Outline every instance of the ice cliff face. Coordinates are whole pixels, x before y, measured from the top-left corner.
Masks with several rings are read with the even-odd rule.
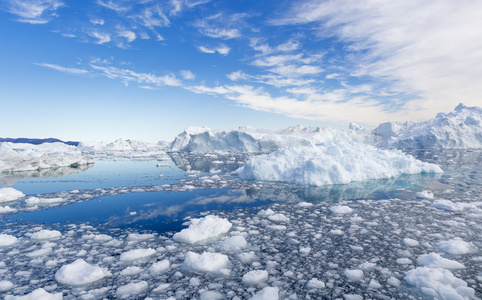
[[[175,152],[213,152],[217,151],[240,152],[271,152],[286,147],[304,146],[313,145],[332,140],[351,140],[359,135],[355,133],[346,132],[330,128],[293,126],[283,130],[266,130],[256,129],[252,127],[241,127],[236,130],[222,131],[212,130],[206,127],[200,128],[188,128],[182,133],[178,135],[171,145],[170,151]]]
[[[421,122],[407,122],[403,123],[397,122],[390,122],[381,124],[372,132],[383,140],[377,144],[379,147],[392,148],[482,148],[482,108],[476,107],[469,107],[459,104],[454,111],[447,114],[440,113],[433,119]]]

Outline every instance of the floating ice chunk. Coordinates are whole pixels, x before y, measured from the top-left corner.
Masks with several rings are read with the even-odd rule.
[[[255,253],[252,251],[248,252],[246,252],[238,254],[237,257],[241,262],[246,263],[253,261],[256,257]]]
[[[207,217],[196,219],[191,219],[191,223],[188,228],[184,229],[180,232],[176,233],[173,237],[174,241],[190,244],[218,237],[219,235],[227,233],[231,229],[232,225],[227,219],[221,218],[217,216],[211,215],[205,216]]]
[[[6,234],[0,234],[0,247],[4,247],[12,245],[16,243],[17,242],[17,238],[14,236]]]
[[[207,252],[203,252],[202,254],[198,254],[190,251],[186,255],[183,264],[186,268],[191,269],[196,271],[211,272],[218,272],[222,269],[227,267],[229,263],[229,260],[227,256],[223,254]]]
[[[265,217],[266,216],[270,216],[275,214],[275,212],[271,209],[267,208],[269,209],[264,210],[260,210],[257,214],[257,215]]]
[[[37,232],[33,234],[32,234],[30,238],[34,240],[47,240],[59,238],[59,237],[63,235],[58,231],[56,230],[41,230]]]
[[[269,229],[282,231],[287,230],[287,227],[283,225],[268,225],[267,228]]]
[[[434,197],[433,193],[432,193],[429,191],[423,190],[425,191],[417,192],[415,196],[416,196],[417,199],[433,199]]]
[[[418,264],[419,264],[432,268],[457,269],[461,269],[465,268],[465,266],[459,262],[441,257],[439,254],[435,253],[429,253],[431,254],[427,254],[419,256],[417,260]]]
[[[146,258],[152,256],[156,254],[156,250],[149,248],[147,249],[136,249],[125,252],[120,255],[120,260],[123,261],[131,261]]]
[[[171,286],[171,284],[167,283],[162,283],[157,286],[157,287],[152,290],[152,292],[157,293],[161,292],[165,290]]]
[[[361,295],[353,294],[346,294],[344,295],[343,295],[345,300],[363,300],[363,297]]]
[[[24,192],[23,194],[22,192],[10,187],[6,187],[4,188],[0,188],[0,203],[5,202],[14,201],[25,196]]]
[[[243,275],[242,280],[242,282],[249,285],[253,285],[265,282],[268,280],[268,272],[265,270],[252,270],[254,271],[250,271]]]
[[[148,288],[148,283],[145,281],[141,281],[136,283],[135,282],[127,284],[128,285],[120,286],[116,291],[116,296],[120,298],[132,298],[147,290]]]
[[[445,269],[439,268],[418,267],[405,273],[405,281],[409,284],[419,289],[422,294],[438,299],[458,299],[462,300],[469,299],[473,299],[475,291],[471,288],[468,287],[466,282],[456,277],[449,271]]]
[[[131,276],[136,275],[142,272],[143,270],[142,268],[135,266],[130,266],[121,271],[120,275],[123,276]]]
[[[301,202],[297,204],[298,206],[303,207],[309,207],[313,206],[313,204],[308,202]]]
[[[382,286],[377,280],[373,279],[371,279],[368,286],[368,289],[380,289]]]
[[[397,260],[396,258],[396,263],[402,265],[408,265],[413,263],[411,259],[407,258],[398,258]]]
[[[52,252],[53,249],[50,247],[43,247],[35,251],[30,252],[25,255],[28,257],[35,257],[44,256]]]
[[[312,289],[321,289],[325,288],[325,283],[316,278],[312,278],[307,284],[307,288]]]
[[[282,214],[273,214],[275,215],[271,215],[267,218],[270,219],[271,221],[280,222],[289,222],[289,218]]]
[[[214,291],[204,291],[200,296],[200,300],[218,300],[225,299],[225,296],[222,294],[218,292]]]
[[[0,293],[7,291],[13,288],[14,286],[15,285],[11,282],[6,280],[2,280],[1,282],[0,280]]]
[[[451,254],[457,255],[466,254],[474,251],[475,246],[472,244],[464,241],[460,238],[456,238],[446,241],[442,241],[437,243],[437,247],[442,251]]]
[[[431,206],[442,210],[451,211],[461,211],[468,208],[473,208],[474,206],[470,204],[464,203],[456,203],[449,200],[441,199],[434,201]]]
[[[335,235],[343,235],[344,233],[343,231],[338,229],[333,229],[335,230],[331,230],[330,233],[330,234]]]
[[[393,286],[397,287],[401,284],[400,280],[399,280],[396,278],[392,276],[393,277],[389,277],[387,280],[387,283]]]
[[[413,156],[407,155],[398,150],[381,150],[370,145],[353,142],[340,141],[336,142],[327,142],[316,146],[314,145],[299,147],[284,148],[267,155],[252,156],[245,165],[236,171],[239,177],[246,180],[259,180],[281,182],[303,185],[317,186],[335,184],[347,184],[353,181],[363,181],[367,180],[389,178],[405,174],[436,173],[444,172],[438,166],[417,160]]]
[[[149,268],[149,272],[153,275],[159,274],[169,269],[170,268],[170,264],[169,260],[165,259],[164,260],[157,262],[153,263]]]
[[[351,269],[353,270],[348,269],[344,271],[344,275],[351,281],[358,281],[362,279],[364,275],[363,271],[359,269]]]
[[[95,235],[93,239],[96,242],[107,242],[112,240],[113,238],[111,236],[103,234],[97,234],[99,235]]]
[[[404,238],[403,241],[404,245],[408,246],[409,247],[414,247],[419,246],[419,242],[413,239],[409,238]]]
[[[338,206],[333,206],[329,208],[330,211],[335,214],[348,214],[352,212],[354,210],[349,207],[344,205],[336,205]]]
[[[248,243],[244,237],[245,236],[237,235],[229,238],[225,240],[218,245],[218,247],[221,251],[232,252],[238,251],[246,247]]]
[[[62,300],[63,296],[61,292],[57,293],[49,293],[42,288],[38,288],[30,293],[23,296],[15,296],[9,295],[5,296],[5,300]]]
[[[44,198],[30,197],[25,201],[27,206],[47,205],[56,204],[61,203],[66,201],[65,199],[61,198]]]
[[[107,276],[111,275],[110,273],[97,266],[90,265],[82,259],[78,259],[70,264],[62,266],[55,274],[55,279],[60,283],[68,285],[73,285],[75,286],[88,284],[102,279]]]
[[[374,269],[375,269],[376,265],[375,263],[368,262],[364,262],[359,265],[359,268],[364,271],[370,271]]]
[[[278,300],[279,298],[278,292],[279,294],[279,288],[277,287],[266,287],[261,290],[262,291],[257,292],[254,296],[249,299],[252,300]]]
[[[154,238],[154,235],[152,234],[142,234],[132,233],[128,235],[127,240],[130,241],[143,241],[148,240]]]

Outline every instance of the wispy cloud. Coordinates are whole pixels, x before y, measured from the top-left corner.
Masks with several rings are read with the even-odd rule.
[[[61,72],[78,75],[85,74],[89,73],[87,72],[89,71],[81,69],[75,68],[63,67],[55,64],[43,63],[33,63],[36,65],[53,69]]]
[[[7,0],[7,8],[10,13],[16,15],[21,18],[16,20],[18,21],[33,24],[43,24],[48,23],[51,18],[55,16],[55,13],[58,8],[64,5],[63,1],[57,0]]]
[[[245,19],[249,17],[247,14],[235,14],[227,15],[219,13],[206,18],[205,18],[194,23],[194,25],[200,33],[206,36],[213,38],[226,39],[226,40],[231,39],[238,38],[242,36],[241,28],[247,27]]]
[[[140,21],[141,25],[151,29],[155,27],[166,27],[170,25],[170,21],[169,20],[163,11],[157,4],[156,6],[144,8],[140,13],[134,16],[134,18]]]
[[[98,44],[102,44],[107,43],[111,41],[111,36],[109,33],[105,32],[97,31],[93,30],[93,31],[88,32],[88,35],[97,39],[96,43]]]
[[[90,22],[94,25],[104,25],[105,22],[104,19],[100,18],[93,18],[95,19],[91,19]]]
[[[120,80],[125,83],[134,82],[141,84],[144,86],[181,86],[181,81],[172,74],[162,76],[158,76],[150,73],[139,73],[128,69],[124,69],[116,67],[110,66],[102,66],[90,64],[91,68],[97,71],[99,75],[105,76],[111,79],[115,79]]]
[[[102,0],[97,0],[97,4],[104,7],[115,11],[118,13],[122,13],[126,12],[130,9],[129,6],[123,6],[120,4],[124,1],[114,1],[110,0],[106,1]]]
[[[383,81],[395,91],[419,95],[419,100],[406,103],[405,109],[420,118],[426,116],[427,112],[452,110],[454,101],[462,101],[470,105],[480,105],[480,95],[482,95],[482,38],[482,2],[477,0],[465,0],[461,2],[446,0],[366,1],[332,0],[326,1],[310,0],[296,2],[284,16],[272,22],[273,25],[293,25],[312,24],[317,35],[322,38],[336,37],[340,42],[346,43],[345,49],[347,57],[352,60],[350,75],[358,77],[367,76],[376,81]]]
[[[180,73],[181,77],[186,80],[193,80],[195,79],[195,75],[189,70],[181,70]]]
[[[121,29],[118,34],[121,38],[122,37],[126,38],[128,44],[129,43],[133,41],[137,38],[137,35],[133,32],[129,30],[127,30]]]
[[[220,46],[212,48],[202,46],[198,46],[197,48],[200,52],[213,54],[217,52],[222,55],[228,55],[230,51],[230,48],[225,45],[220,45]]]

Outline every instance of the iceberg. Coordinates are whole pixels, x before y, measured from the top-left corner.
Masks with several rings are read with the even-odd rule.
[[[482,108],[478,107],[468,107],[460,103],[453,111],[447,114],[443,113],[439,113],[435,118],[421,122],[391,122],[383,123],[373,130],[374,134],[382,139],[378,146],[386,148],[412,148],[416,149],[431,148],[482,148]]]
[[[44,169],[52,169],[64,167],[71,167],[76,168],[83,165],[93,164],[93,159],[88,156],[82,156],[81,152],[74,146],[67,145],[63,143],[46,143],[38,145],[5,142],[0,144],[0,173],[9,173],[21,171],[38,171]]]
[[[160,142],[156,144],[140,141],[127,139],[127,140],[120,138],[112,142],[100,141],[81,141],[77,147],[84,155],[89,155],[98,158],[120,157],[131,158],[141,158],[162,157],[166,157],[165,151],[166,147],[164,143]]]
[[[398,150],[382,150],[370,145],[353,142],[329,142],[324,144],[281,149],[270,154],[261,155],[250,158],[245,165],[236,171],[239,177],[246,180],[256,180],[280,182],[302,185],[316,186],[336,184],[347,184],[353,181],[364,181],[368,180],[390,178],[404,174],[439,173],[443,172],[439,166],[417,160],[413,156],[407,155]]]

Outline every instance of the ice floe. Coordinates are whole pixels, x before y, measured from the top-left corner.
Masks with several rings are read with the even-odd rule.
[[[188,228],[184,229],[180,232],[175,234],[173,238],[179,242],[191,244],[202,241],[215,238],[221,235],[227,233],[231,229],[232,225],[228,220],[212,215],[205,216],[207,217],[196,219],[191,219],[190,221],[191,223]]]
[[[249,159],[247,163],[236,172],[241,179],[283,182],[295,184],[317,186],[333,184],[345,184],[355,181],[364,181],[374,179],[390,178],[404,174],[437,173],[443,172],[439,166],[420,161],[397,150],[381,150],[369,145],[351,142],[329,142],[315,146],[296,147],[279,150],[267,155],[256,156]]]
[[[229,259],[226,255],[218,253],[204,252],[200,254],[190,251],[186,253],[186,255],[183,264],[186,268],[194,271],[211,272],[218,272],[223,269],[227,267],[229,263]]]
[[[68,285],[72,285],[76,286],[89,284],[100,280],[107,276],[111,275],[110,273],[97,266],[90,265],[82,259],[78,259],[70,264],[64,265],[55,273],[55,279],[60,283]]]
[[[22,192],[10,187],[6,187],[4,188],[0,188],[0,203],[14,201],[25,196],[24,192],[23,194]]]

